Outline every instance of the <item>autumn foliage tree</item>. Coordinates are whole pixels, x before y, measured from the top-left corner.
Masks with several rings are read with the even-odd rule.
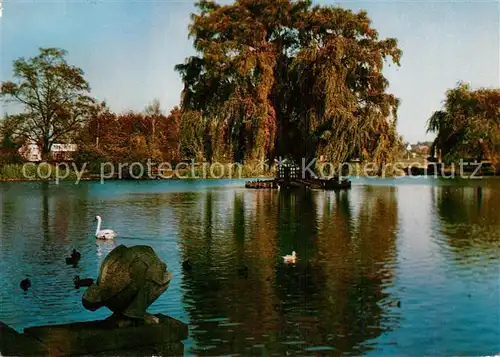
[[[171,162],[178,160],[179,156],[179,134],[180,116],[178,108],[174,108],[169,116],[165,116],[160,109],[157,101],[153,107],[149,106],[144,113],[132,112],[117,114],[111,111],[104,104],[95,117],[94,115],[80,133],[78,141],[80,147],[77,157],[77,163],[92,163],[91,171],[96,171],[102,162],[119,163],[127,163],[138,162],[145,163],[149,160],[153,162],[160,162],[165,160]]]
[[[472,158],[480,161],[486,159],[495,162],[500,162],[500,89],[493,89],[481,88],[474,91],[468,84],[460,83],[456,87],[447,91],[443,110],[434,112],[428,122],[428,131],[436,133],[437,135],[432,148],[441,151],[442,157],[446,163],[455,162],[459,160]]]
[[[13,66],[14,81],[6,81],[1,84],[1,98],[19,104],[24,108],[21,113],[9,116],[10,123],[15,122],[15,132],[11,134],[39,144],[43,154],[46,158],[54,142],[69,140],[84,124],[95,108],[94,100],[89,96],[90,88],[81,69],[68,64],[65,59],[67,51],[56,48],[39,48],[39,55],[28,59],[21,58],[14,61]]]
[[[189,121],[198,116],[200,130],[203,134],[204,155],[211,159],[220,159],[223,153],[229,153],[235,161],[251,161],[278,156],[291,156],[297,159],[325,155],[331,162],[341,162],[354,157],[381,162],[390,161],[399,142],[396,129],[397,98],[387,93],[388,81],[382,74],[384,62],[391,59],[398,66],[401,53],[394,38],[380,40],[365,11],[357,13],[336,7],[312,6],[312,1],[272,0],[238,0],[232,5],[220,5],[210,0],[203,0],[196,3],[200,13],[193,14],[190,29],[198,55],[188,58],[185,63],[176,66],[184,81],[182,100],[183,120]]]

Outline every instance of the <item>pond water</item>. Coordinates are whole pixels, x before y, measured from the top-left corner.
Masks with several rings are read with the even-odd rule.
[[[151,245],[174,275],[170,287],[151,307],[149,311],[165,313],[189,324],[190,335],[185,344],[185,355],[320,355],[412,356],[493,355],[500,350],[500,179],[454,181],[443,179],[401,178],[397,179],[355,179],[351,190],[342,192],[245,190],[243,180],[230,180],[130,182],[120,181],[72,183],[0,183],[0,320],[20,331],[27,326],[65,323],[105,318],[110,312],[105,308],[91,313],[81,306],[81,297],[85,288],[75,289],[72,280],[75,275],[96,278],[100,264],[107,253],[117,245]],[[120,235],[114,243],[98,243],[94,238],[96,213],[103,217],[103,228],[115,229]],[[74,247],[82,253],[82,260],[76,268],[65,265],[65,259]],[[281,257],[295,250],[299,259],[296,265],[285,265]],[[18,284],[26,276],[32,280],[32,288],[25,293]],[[180,264],[188,258],[193,270],[185,273]],[[248,269],[247,277],[237,271],[245,265]]]

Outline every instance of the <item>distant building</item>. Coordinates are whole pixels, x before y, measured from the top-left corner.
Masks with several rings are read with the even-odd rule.
[[[73,156],[77,149],[78,148],[76,144],[53,144],[51,150],[50,154],[50,158],[55,161],[69,161],[73,160]],[[36,144],[30,143],[32,144],[27,144],[21,147],[18,151],[21,157],[23,157],[26,161],[35,162],[40,162],[42,159],[42,153],[40,147]]]
[[[414,154],[421,155],[428,155],[430,151],[430,150],[429,146],[425,145],[414,144],[412,145],[408,145],[408,151],[409,151]]]
[[[74,154],[77,150],[77,145],[75,144],[53,144],[51,150],[51,156],[52,160],[57,161],[69,161],[73,160],[73,156]]]
[[[40,162],[42,159],[42,155],[38,145],[36,144],[26,144],[19,148],[18,152],[21,157],[27,161],[34,162]]]
[[[416,152],[419,154],[424,155],[428,155],[430,151],[430,148],[428,146],[424,145],[419,145],[417,148]]]

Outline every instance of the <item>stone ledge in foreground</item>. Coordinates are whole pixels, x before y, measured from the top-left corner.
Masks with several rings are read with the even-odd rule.
[[[146,351],[162,355],[175,356],[184,355],[184,347],[182,341],[188,338],[188,326],[182,322],[165,315],[157,314],[156,316],[160,319],[160,323],[156,325],[148,325],[118,328],[114,327],[112,319],[59,325],[32,327],[26,328],[23,335],[13,330],[17,335],[20,343],[14,342],[7,343],[9,348],[4,350],[4,333],[2,332],[0,344],[2,355],[14,356],[116,356],[116,353],[133,356],[142,355]],[[33,341],[33,349],[21,350],[17,347],[27,344],[23,341]]]
[[[38,357],[53,356],[59,355],[59,351],[49,351],[49,348],[34,338],[23,334],[21,334],[4,323],[0,321],[0,356],[34,356]]]

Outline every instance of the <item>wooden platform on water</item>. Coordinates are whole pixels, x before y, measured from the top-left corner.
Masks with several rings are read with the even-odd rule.
[[[247,188],[254,189],[278,189],[279,187],[279,182],[276,180],[258,180],[254,181],[249,181],[245,183],[245,187]]]
[[[303,188],[315,189],[332,190],[343,190],[351,188],[351,180],[342,180],[340,183],[338,179],[332,179],[328,180],[322,179],[292,179],[287,181],[280,179],[276,179],[274,180],[265,180],[249,181],[245,183],[245,187],[251,189],[276,189],[280,188],[284,189]]]

